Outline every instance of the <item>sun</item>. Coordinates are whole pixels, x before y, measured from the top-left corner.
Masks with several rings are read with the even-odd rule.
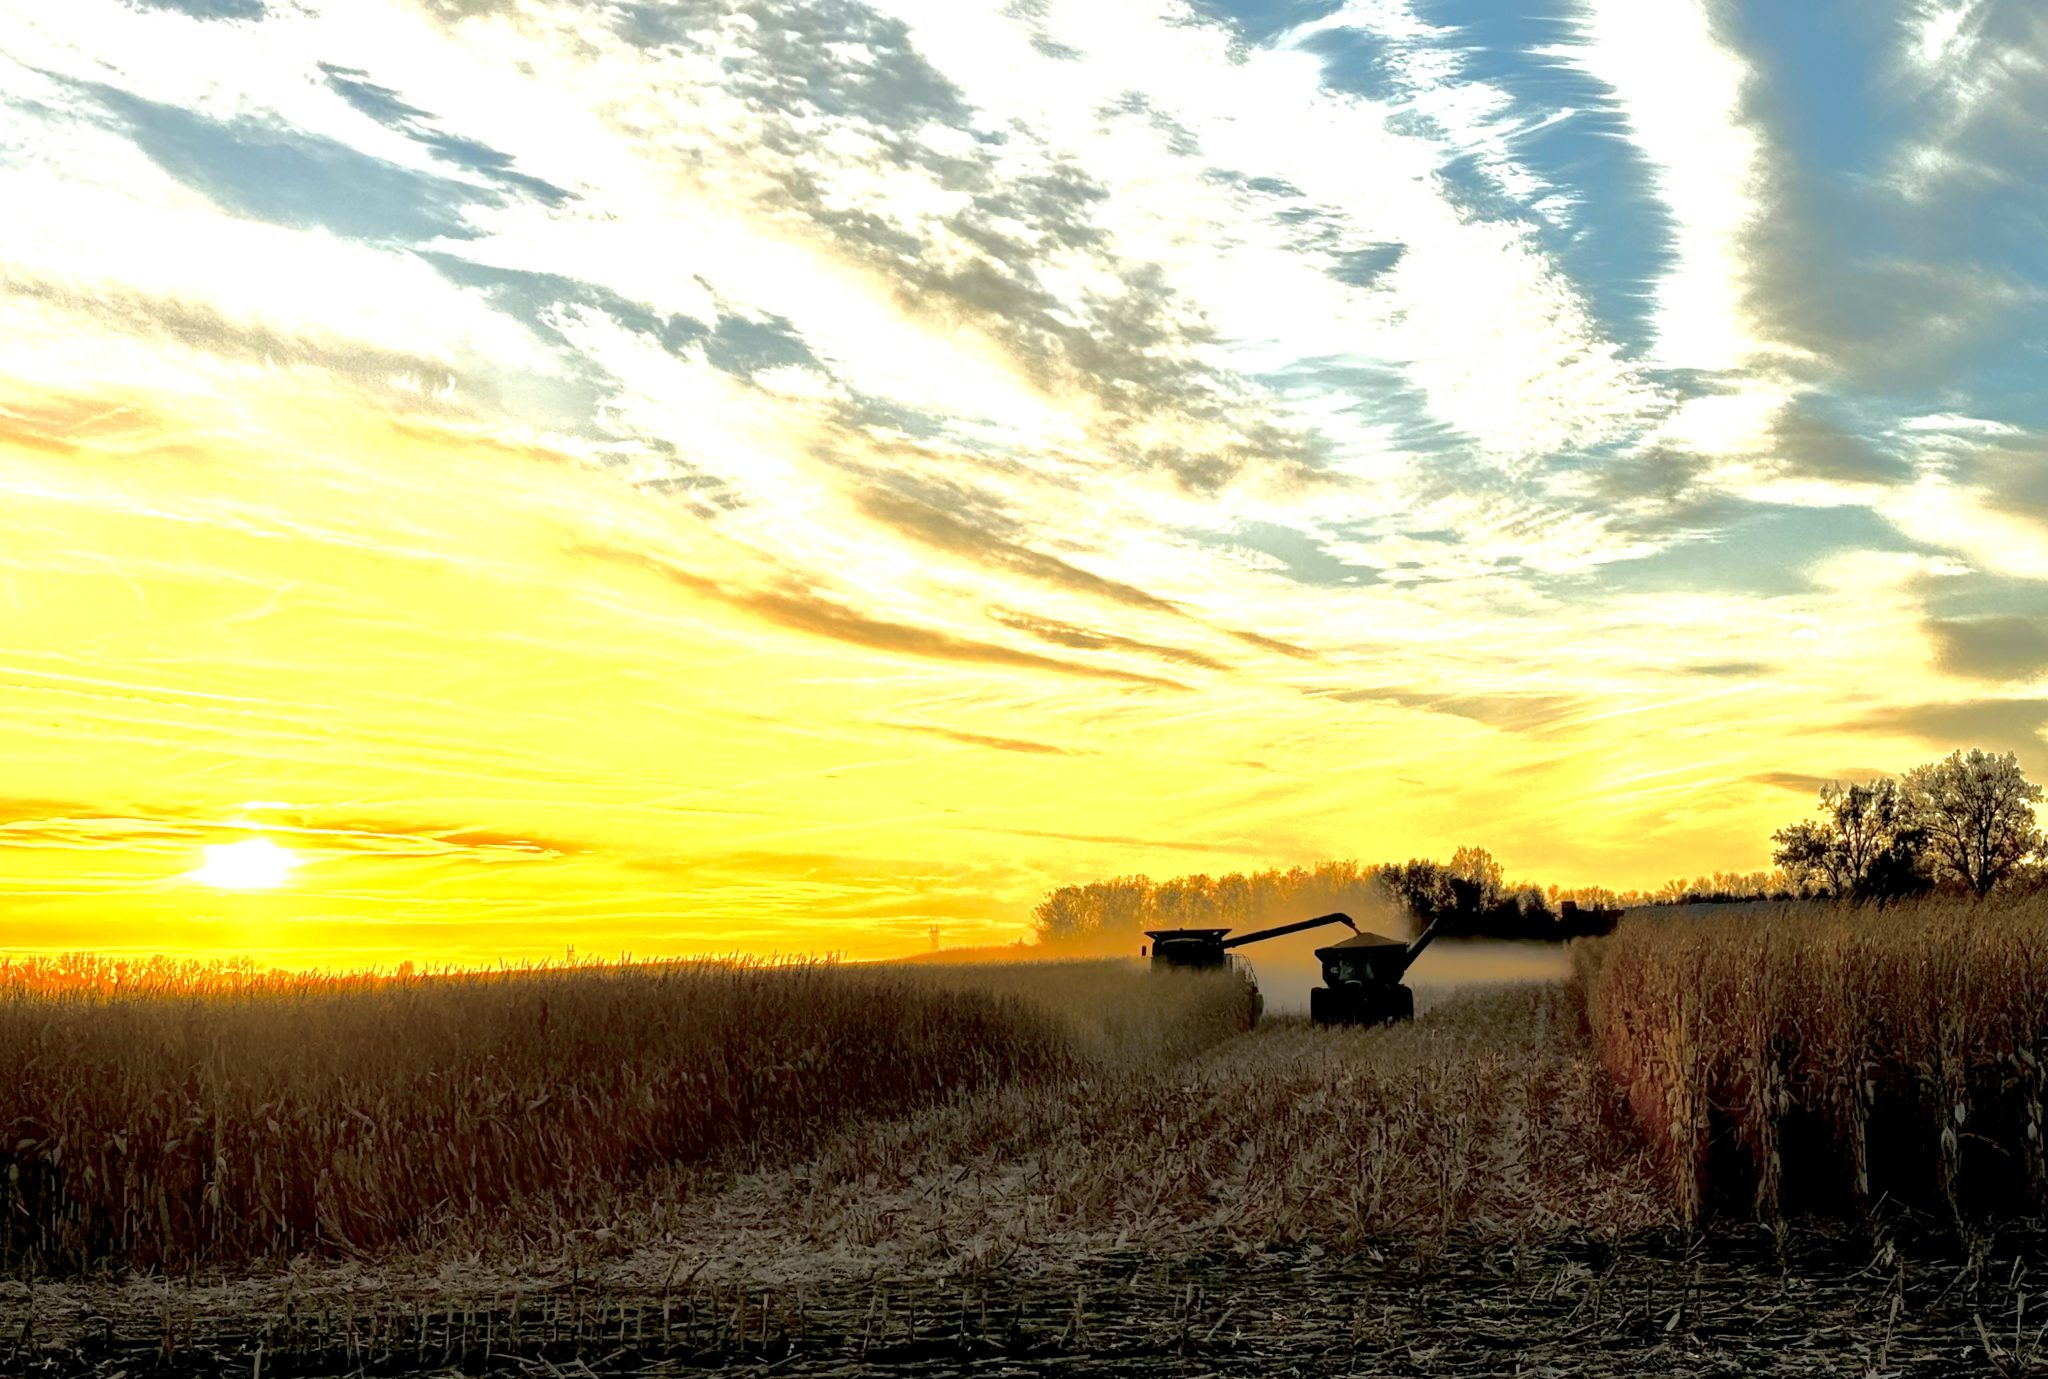
[[[206,846],[204,863],[190,874],[190,879],[222,889],[243,890],[267,889],[282,885],[298,862],[296,855],[265,838],[255,838],[228,844]]]

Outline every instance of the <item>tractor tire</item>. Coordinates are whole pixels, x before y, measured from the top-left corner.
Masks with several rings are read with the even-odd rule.
[[[1310,990],[1310,1015],[1313,1026],[1324,1026],[1334,1023],[1336,1018],[1332,1003],[1335,993],[1327,988],[1318,986]]]
[[[1412,1021],[1414,1014],[1414,992],[1403,984],[1394,988],[1389,1001],[1386,1023],[1400,1023]]]

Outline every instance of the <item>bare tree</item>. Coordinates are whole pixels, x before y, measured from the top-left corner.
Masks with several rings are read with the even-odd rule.
[[[1940,877],[1957,879],[1982,898],[2031,854],[2043,849],[2043,836],[2036,823],[2033,805],[2043,798],[2042,787],[2027,781],[2013,752],[1998,757],[1976,748],[1953,752],[1944,761],[1914,768],[1904,778],[1916,824],[1926,835],[1929,855]]]

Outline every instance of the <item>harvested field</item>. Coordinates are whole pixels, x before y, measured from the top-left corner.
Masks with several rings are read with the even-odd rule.
[[[1465,1233],[1512,1241],[1569,1229],[1646,1230],[1671,1219],[1661,1189],[1640,1149],[1602,1133],[1610,1111],[1564,988],[1519,987],[1445,1001],[1412,1026],[1376,1031],[1319,1031],[1298,1020],[1277,1020],[1181,1062],[1080,1066],[1070,1077],[1007,1085],[907,1117],[853,1124],[800,1164],[738,1177],[722,1193],[691,1195],[684,1184],[654,1183],[583,1222],[623,1249],[665,1237],[702,1243],[711,1276],[742,1260],[757,1279],[810,1276],[822,1267],[888,1276],[1052,1264],[1071,1258],[1138,1247],[1179,1255],[1301,1248],[1354,1249],[1382,1239],[1427,1244]]]
[[[993,1032],[1037,1031],[1047,1056],[1013,1072],[933,1080],[899,1102],[844,1093],[831,1117],[794,1132],[509,1197],[490,1211],[449,1210],[381,1248],[150,1268],[18,1266],[0,1290],[0,1371],[56,1375],[667,1374],[714,1367],[739,1373],[1476,1374],[2048,1374],[2039,1223],[1985,1224],[1887,1202],[1828,1221],[1783,1214],[1768,1226],[1688,1209],[1663,1149],[1608,1068],[1615,1049],[1591,1036],[1587,999],[1609,1040],[1632,950],[1693,954],[1754,921],[1725,914],[1669,933],[1651,929],[1581,955],[1581,982],[1469,990],[1430,1001],[1412,1026],[1325,1032],[1282,1018],[1244,1034],[1244,988],[1230,978],[1154,976],[1120,962],[916,970],[912,976],[805,968],[785,975],[841,1000],[894,1001],[936,1039],[965,1017],[990,1019]],[[606,971],[591,989],[633,988],[628,973]],[[720,980],[771,981],[758,969]]]
[[[324,1288],[312,1280],[266,1290],[139,1283],[120,1293],[41,1290],[32,1328],[17,1285],[0,1311],[0,1367],[49,1375],[178,1374],[680,1374],[712,1368],[736,1374],[862,1376],[951,1373],[1181,1375],[1927,1375],[2048,1373],[2048,1348],[2038,1323],[2040,1238],[2017,1237],[1981,1253],[1911,1262],[1895,1250],[1760,1233],[1713,1243],[1665,1235],[1624,1243],[1574,1237],[1528,1247],[1467,1242],[1422,1256],[1399,1250],[1334,1255],[1308,1251],[1168,1259],[1132,1250],[1048,1273],[1002,1272],[899,1280],[843,1277],[763,1288],[677,1278],[651,1288],[598,1277],[474,1284],[361,1278]]]
[[[272,1275],[16,1283],[0,1305],[0,1335],[28,1339],[14,1357],[50,1374],[245,1372],[281,1375],[418,1372],[664,1374],[698,1369],[843,1375],[932,1372],[1181,1374],[1949,1374],[2001,1360],[2013,1374],[2043,1362],[2042,1336],[2028,1319],[2039,1239],[2029,1234],[1903,1244],[1881,1232],[1686,1234],[1645,1150],[1602,1129],[1613,1114],[1565,988],[1522,988],[1453,998],[1405,1029],[1327,1034],[1281,1020],[1187,1058],[1079,1064],[1059,1078],[984,1088],[902,1116],[849,1123],[788,1163],[745,1171],[660,1173],[574,1212],[557,1201],[356,1264],[303,1261]]]

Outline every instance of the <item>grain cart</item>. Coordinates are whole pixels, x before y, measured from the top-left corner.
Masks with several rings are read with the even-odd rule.
[[[1355,933],[1353,937],[1316,950],[1316,957],[1322,962],[1324,985],[1310,991],[1310,1016],[1315,1025],[1379,1025],[1412,1019],[1414,1012],[1413,991],[1401,982],[1406,972],[1434,936],[1441,920],[1431,924],[1411,944],[1374,933]]]

